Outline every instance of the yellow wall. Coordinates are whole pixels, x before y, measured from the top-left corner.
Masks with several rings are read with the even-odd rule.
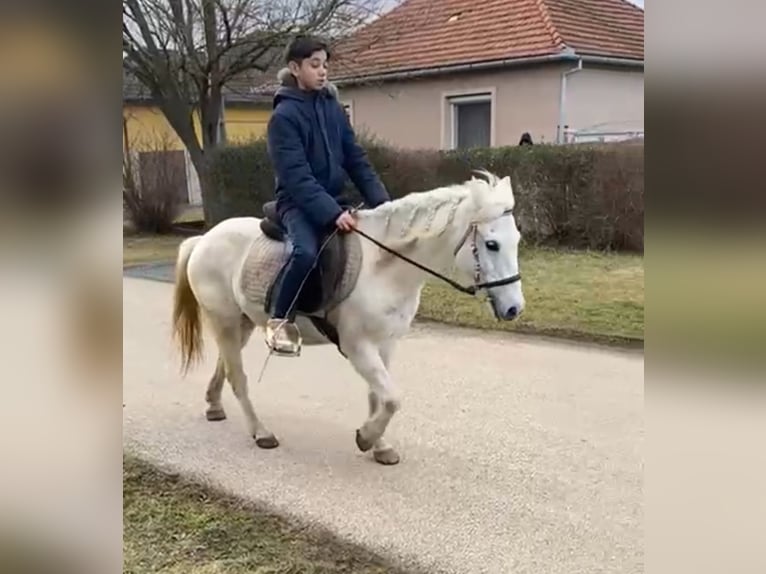
[[[267,108],[250,108],[238,107],[226,109],[225,114],[227,141],[233,143],[255,139],[265,135],[267,126],[271,113],[271,107]]]
[[[164,149],[181,150],[185,148],[161,112],[157,107],[130,105],[123,105],[123,115],[127,123],[128,140],[130,148],[134,150],[160,150]],[[195,127],[199,137],[199,122],[195,120]]]
[[[163,115],[159,108],[151,106],[123,105],[123,114],[127,121],[127,126],[129,146],[134,150],[181,150],[185,148]],[[257,138],[265,134],[266,128],[271,112],[271,108],[239,107],[225,109],[227,140],[231,143]],[[199,139],[200,135],[199,118],[195,116],[195,129]]]

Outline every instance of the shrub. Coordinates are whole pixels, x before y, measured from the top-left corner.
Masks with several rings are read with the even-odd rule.
[[[182,152],[173,150],[169,138],[159,138],[143,149],[133,151],[127,136],[126,121],[123,117],[123,208],[135,231],[161,234],[172,232],[174,221],[181,211],[180,193],[185,193],[186,178]]]
[[[268,156],[265,139],[259,139],[246,144],[219,148],[214,152],[210,160],[212,164],[211,170],[212,190],[210,196],[215,205],[209,207],[214,220],[208,223],[213,224],[223,219],[234,216],[262,216],[261,206],[274,198],[275,180],[273,170]]]
[[[544,145],[448,151],[430,150],[406,150],[392,147],[373,140],[364,140],[362,144],[392,197],[401,197],[409,193],[451,184],[470,178],[472,170],[484,168],[501,176],[510,174],[517,199],[517,217],[526,241],[581,248],[643,251],[643,143],[618,144]],[[274,175],[267,154],[265,141],[259,140],[241,146],[222,148],[213,158],[213,178],[217,190],[215,212],[218,220],[235,215],[262,215],[261,205],[274,197]],[[350,184],[349,195],[359,198]]]

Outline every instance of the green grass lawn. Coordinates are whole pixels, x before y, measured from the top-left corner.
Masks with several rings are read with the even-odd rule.
[[[429,281],[424,291],[420,309],[420,318],[477,328],[540,333],[605,341],[643,340],[644,310],[643,258],[639,256],[553,249],[525,248],[520,251],[522,283],[527,305],[524,314],[514,322],[497,322],[486,303],[462,294],[439,282]]]
[[[128,456],[123,458],[123,571],[127,574],[161,573],[168,574],[225,574],[266,573],[314,574],[319,573],[398,574],[403,571],[390,566],[381,558],[362,548],[342,542],[325,532],[295,524],[278,516],[188,481],[162,473],[143,462]]]
[[[165,235],[161,236],[147,235],[137,235],[133,236],[124,236],[123,241],[123,265],[130,265],[155,262],[175,262],[178,246],[184,237],[177,235]]]
[[[429,280],[423,293],[419,315],[422,319],[482,329],[494,329],[544,334],[605,342],[634,343],[643,341],[644,323],[644,264],[642,256],[528,247],[521,250],[520,257],[524,291],[527,302],[526,312],[513,323],[498,322],[484,303],[435,280]],[[183,238],[179,236],[126,236],[124,240],[124,265],[160,261],[174,261],[178,244]]]
[[[199,222],[204,221],[203,208],[200,206],[188,206],[183,209],[179,215],[175,220],[176,223],[195,223]]]

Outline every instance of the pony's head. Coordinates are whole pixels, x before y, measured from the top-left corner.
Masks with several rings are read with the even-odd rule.
[[[499,178],[495,175],[485,171],[475,172],[484,176],[486,180],[473,177],[465,185],[469,188],[471,196],[471,222],[455,252],[455,262],[459,270],[472,278],[475,284],[496,284],[486,288],[491,309],[497,318],[503,320],[513,320],[521,314],[525,305],[521,281],[510,279],[519,274],[518,248],[521,237],[513,215],[515,202],[510,177]]]

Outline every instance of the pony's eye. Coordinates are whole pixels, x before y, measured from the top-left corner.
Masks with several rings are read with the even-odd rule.
[[[497,241],[493,240],[489,240],[485,242],[485,244],[486,248],[490,251],[499,251],[500,247]]]

